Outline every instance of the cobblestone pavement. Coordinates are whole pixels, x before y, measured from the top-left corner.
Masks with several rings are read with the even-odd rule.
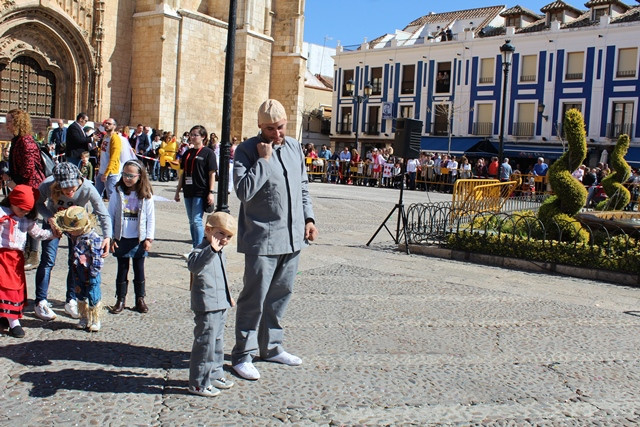
[[[66,248],[60,252],[49,295],[59,319],[51,322],[40,322],[29,307],[23,321],[27,335],[23,340],[0,335],[0,396],[2,403],[0,425],[277,425],[378,424],[455,425],[631,425],[640,422],[640,290],[585,280],[502,269],[400,253],[383,229],[369,248],[364,245],[397,201],[398,191],[314,183],[311,187],[320,234],[319,242],[304,251],[293,297],[285,320],[287,349],[305,360],[299,368],[257,361],[262,378],[252,383],[231,375],[237,386],[214,398],[195,397],[186,391],[193,322],[189,307],[188,272],[181,254],[189,250],[188,226],[183,205],[169,201],[157,203],[157,233],[152,256],[146,261],[149,314],[142,315],[129,309],[116,316],[105,311],[102,331],[93,334],[76,330],[63,309]],[[243,258],[232,248],[227,249],[233,295],[241,289]],[[114,303],[115,260],[109,257],[103,273],[104,303]],[[234,312],[232,308],[225,333],[227,358],[233,344]],[[156,184],[156,194],[171,200],[174,184]],[[406,192],[405,202],[426,201],[426,193]],[[29,296],[34,294],[34,272],[28,272]],[[238,200],[230,195],[231,211],[237,214]],[[434,193],[432,200],[444,200],[447,196]]]

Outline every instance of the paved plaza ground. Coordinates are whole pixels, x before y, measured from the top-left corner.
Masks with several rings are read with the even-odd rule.
[[[287,422],[299,425],[631,425],[640,423],[640,290],[594,281],[508,270],[397,252],[389,235],[382,231],[370,247],[364,245],[397,201],[398,191],[315,183],[310,185],[321,238],[303,253],[294,295],[285,318],[287,350],[304,358],[303,366],[291,367],[256,361],[263,378],[253,383],[228,374],[237,385],[214,399],[191,395],[186,391],[193,322],[189,306],[189,275],[182,254],[190,249],[187,219],[183,205],[172,201],[156,202],[157,228],[153,252],[146,264],[148,314],[142,315],[128,309],[116,316],[105,311],[102,331],[94,334],[74,329],[76,321],[66,316],[63,309],[66,248],[59,253],[49,295],[59,319],[45,323],[34,317],[31,306],[22,320],[27,336],[22,340],[0,335],[0,425],[279,425]],[[236,298],[242,286],[243,257],[233,247],[227,249],[232,290]],[[109,305],[114,302],[115,259],[109,257],[103,273],[103,300]],[[227,361],[233,342],[235,311],[231,309],[225,333]],[[176,183],[155,184],[156,195],[172,200]],[[406,192],[406,203],[428,201],[425,192]],[[29,297],[34,294],[34,272],[28,272]],[[232,214],[237,214],[239,204],[234,195],[229,196]],[[431,194],[431,201],[447,199],[443,194]]]

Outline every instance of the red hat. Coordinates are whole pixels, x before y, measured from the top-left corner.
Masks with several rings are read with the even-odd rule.
[[[40,194],[39,190],[24,184],[20,184],[15,187],[10,193],[8,197],[11,204],[16,206],[22,209],[30,212],[33,208],[37,199],[39,198]]]

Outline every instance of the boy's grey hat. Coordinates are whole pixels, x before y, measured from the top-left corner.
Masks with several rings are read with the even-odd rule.
[[[80,185],[79,184],[79,180],[81,176],[80,172],[77,166],[71,163],[67,162],[63,162],[56,165],[53,170],[53,174],[55,181],[59,184],[61,188],[68,188]]]

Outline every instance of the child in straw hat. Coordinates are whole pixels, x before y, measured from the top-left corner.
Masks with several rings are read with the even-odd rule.
[[[96,220],[95,216],[87,212],[82,206],[73,206],[57,213],[54,218],[55,226],[69,236],[73,245],[73,259],[71,267],[71,273],[76,293],[78,297],[78,309],[80,316],[78,329],[87,329],[92,332],[97,332],[101,329],[100,314],[102,308],[101,299],[101,270],[104,262],[102,256],[102,238],[95,232]]]
[[[195,315],[194,341],[190,361],[189,391],[194,394],[210,397],[220,394],[219,389],[230,389],[234,383],[224,377],[223,364],[224,360],[223,343],[223,335],[228,309],[236,304],[231,296],[227,281],[225,256],[221,250],[227,245],[237,230],[236,220],[229,214],[224,212],[217,212],[210,215],[207,219],[202,242],[189,254],[188,269],[192,274],[191,307]]]

